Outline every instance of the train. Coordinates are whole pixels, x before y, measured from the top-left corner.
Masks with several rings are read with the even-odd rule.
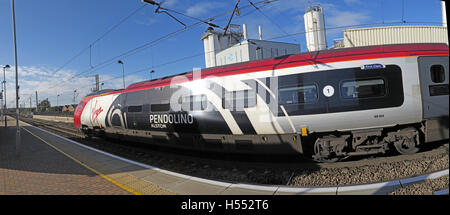
[[[86,137],[101,136],[196,150],[273,154],[296,153],[305,155],[319,162],[335,162],[353,156],[383,154],[393,149],[402,154],[414,154],[426,143],[449,138],[449,48],[447,44],[416,44],[399,44],[333,49],[289,55],[204,69],[195,69],[186,73],[134,83],[123,89],[101,91],[89,94],[80,101],[74,113],[74,125],[82,131]]]

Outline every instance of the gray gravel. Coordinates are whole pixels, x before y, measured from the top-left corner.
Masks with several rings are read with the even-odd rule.
[[[385,162],[375,162],[385,158],[375,158],[373,164],[353,167],[329,168],[324,168],[315,170],[309,169],[297,170],[288,185],[291,186],[299,186],[303,187],[308,186],[326,186],[347,185],[373,183],[407,178],[435,172],[449,168],[449,157],[448,144],[445,144],[434,151],[435,153],[428,152],[426,153],[421,153],[417,158],[409,160],[408,159],[404,160]]]
[[[435,191],[442,190],[450,187],[449,186],[449,177],[448,175],[436,179],[426,180],[423,182],[410,185],[400,189],[398,189],[388,194],[391,195],[433,195]]]

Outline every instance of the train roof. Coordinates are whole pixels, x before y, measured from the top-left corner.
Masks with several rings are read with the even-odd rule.
[[[423,43],[419,44],[407,44],[385,45],[335,49],[281,56],[274,58],[239,63],[204,69],[201,70],[201,77],[195,78],[205,78],[209,76],[214,76],[218,77],[269,70],[286,68],[298,66],[320,64],[343,61],[383,58],[393,57],[412,56],[445,55],[449,55],[449,46],[446,44],[438,44]],[[165,86],[172,84],[176,84],[184,80],[172,80],[172,77],[181,76],[190,80],[193,80],[193,72],[186,72],[153,80],[149,80],[136,83],[130,85],[124,90],[131,90],[143,88],[151,88]]]
[[[87,97],[92,96],[99,95],[112,92],[124,90],[122,89],[106,89],[102,90],[95,92],[90,93],[85,96]]]

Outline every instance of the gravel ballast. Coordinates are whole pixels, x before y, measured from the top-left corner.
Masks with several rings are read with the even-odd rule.
[[[382,182],[406,178],[413,177],[448,169],[449,163],[448,144],[444,144],[440,149],[440,153],[423,153],[423,155],[415,159],[380,163],[375,161],[373,165],[370,164],[362,166],[353,167],[331,168],[323,168],[315,171],[309,170],[298,170],[288,185],[291,186],[298,186],[302,187],[307,186],[326,186],[351,185],[373,183]],[[384,158],[376,158],[380,160]]]
[[[447,175],[442,177],[435,179],[426,180],[420,183],[415,183],[400,189],[398,189],[388,194],[391,195],[432,195],[437,191],[450,188],[449,187],[449,176]]]

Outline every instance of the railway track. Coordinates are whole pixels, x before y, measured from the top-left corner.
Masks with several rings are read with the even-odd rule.
[[[81,134],[72,124],[52,122],[23,118],[22,120],[30,124],[45,129],[87,145],[125,158],[183,174],[215,180],[244,183],[277,185],[300,186],[329,186],[374,183],[416,176],[448,169],[449,146],[448,141],[435,142],[430,144],[421,152],[412,155],[378,156],[366,158],[354,158],[350,160],[338,163],[318,163],[296,156],[279,156],[214,153],[197,151],[188,151],[166,147],[152,146],[139,143],[94,138],[90,140],[83,139]]]
[[[54,126],[56,125],[49,122],[38,120],[33,120],[33,121],[21,119],[21,120],[38,127],[54,131],[58,131],[56,132],[67,134],[65,135],[76,137],[83,138],[84,136],[80,131],[74,128],[71,128],[68,126],[67,125],[62,127]]]

